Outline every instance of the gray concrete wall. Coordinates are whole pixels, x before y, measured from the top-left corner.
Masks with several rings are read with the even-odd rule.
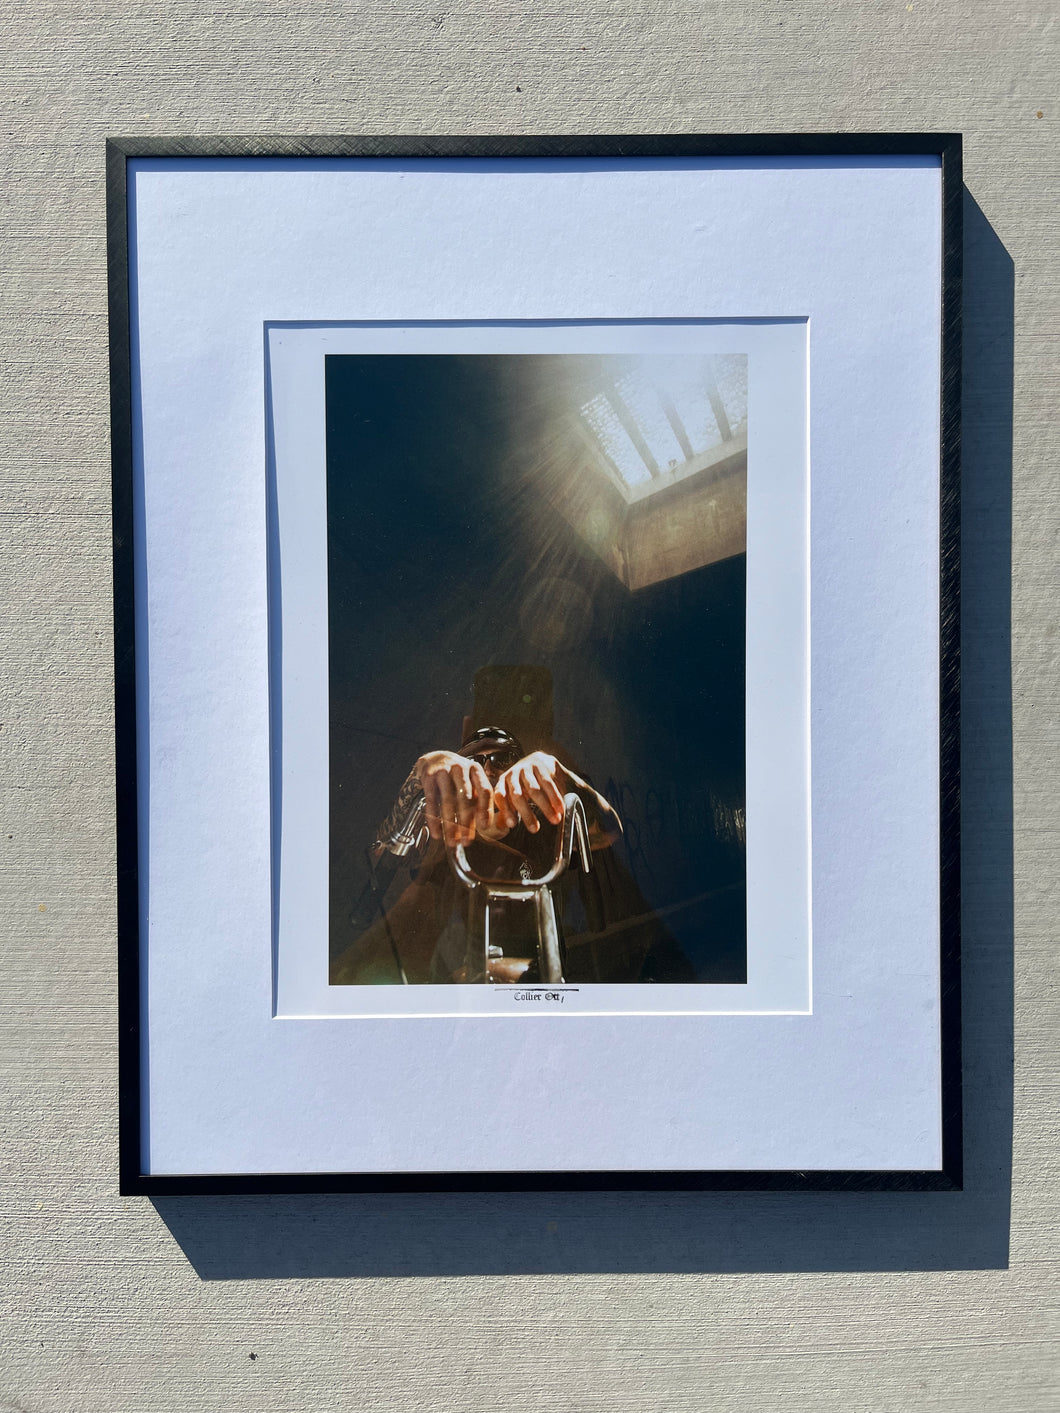
[[[343,5],[324,3],[9,0],[4,13],[0,369],[0,570],[5,621],[0,650],[0,832],[3,938],[0,1218],[5,1243],[0,1408],[33,1413],[234,1413],[238,1410],[738,1410],[1043,1410],[1057,1405],[1049,1295],[1055,1252],[1055,1125],[1047,1100],[1055,1028],[1057,576],[1055,287],[1057,54],[1054,12],[1028,0],[661,0]],[[108,134],[720,131],[963,129],[968,192],[965,550],[965,891],[968,1189],[962,1196],[852,1194],[142,1200],[117,1197],[108,434],[103,141]]]

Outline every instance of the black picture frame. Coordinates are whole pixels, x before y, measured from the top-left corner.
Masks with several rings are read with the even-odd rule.
[[[119,1187],[124,1195],[248,1193],[601,1190],[744,1190],[955,1191],[962,1187],[960,939],[960,486],[962,236],[962,142],[959,133],[789,134],[442,137],[354,136],[114,138],[106,146],[112,467],[119,1070]],[[853,157],[912,155],[934,156],[941,162],[942,224],[939,618],[940,705],[940,918],[942,1162],[938,1171],[680,1171],[240,1174],[165,1176],[141,1170],[143,1089],[141,1000],[143,980],[140,931],[140,825],[137,800],[137,683],[134,564],[133,351],[130,333],[130,262],[127,164],[136,158],[380,158],[688,158]]]

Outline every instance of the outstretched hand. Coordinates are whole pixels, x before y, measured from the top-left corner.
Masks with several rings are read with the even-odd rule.
[[[493,791],[483,767],[476,761],[447,750],[440,750],[420,756],[415,768],[425,797],[427,829],[432,839],[442,839],[450,847],[473,842],[477,831],[485,831],[489,826]]]
[[[503,773],[495,786],[494,797],[498,821],[505,829],[512,829],[520,820],[532,834],[538,832],[541,821],[539,815],[556,826],[562,821],[564,813],[563,796],[570,787],[569,774],[554,755],[539,751],[523,758]]]

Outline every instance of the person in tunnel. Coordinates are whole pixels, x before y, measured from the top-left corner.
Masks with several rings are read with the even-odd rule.
[[[332,964],[332,984],[458,982],[476,979],[471,958],[475,940],[467,934],[467,891],[456,882],[445,852],[462,845],[470,867],[479,877],[499,882],[543,876],[555,854],[555,831],[564,821],[564,796],[575,793],[584,808],[592,854],[609,849],[623,830],[616,811],[602,794],[549,750],[525,751],[521,741],[504,728],[488,726],[471,731],[457,752],[439,748],[419,756],[368,851],[373,876],[352,921],[359,935]],[[501,940],[489,962],[490,982],[531,982],[536,979],[536,939],[532,909],[500,903],[491,919],[491,936]],[[402,861],[413,863],[412,879],[388,909],[382,901]]]

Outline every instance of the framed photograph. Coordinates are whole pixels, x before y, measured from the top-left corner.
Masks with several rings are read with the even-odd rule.
[[[465,1188],[960,1187],[958,713],[960,138],[888,136],[114,140],[108,146],[114,516],[121,1064],[121,1187],[127,1193]]]

